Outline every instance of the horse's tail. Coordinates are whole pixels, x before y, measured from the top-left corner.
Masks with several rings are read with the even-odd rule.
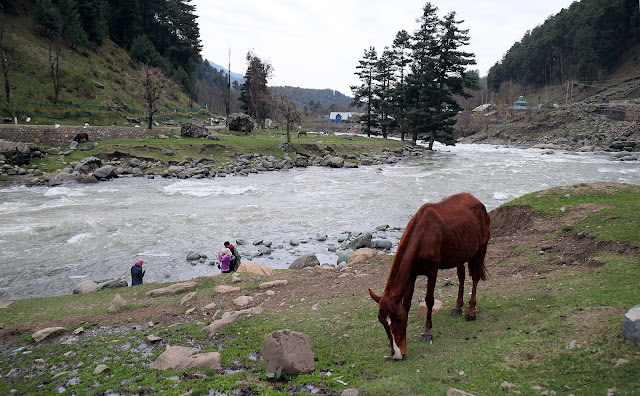
[[[475,267],[475,271],[477,275],[480,280],[486,281],[488,277],[488,274],[484,260],[483,260],[480,266]]]

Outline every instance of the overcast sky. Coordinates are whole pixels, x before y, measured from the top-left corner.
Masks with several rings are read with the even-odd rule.
[[[191,4],[196,6],[203,50],[203,57],[226,67],[231,53],[231,70],[242,75],[246,70],[246,54],[250,49],[260,58],[271,63],[274,70],[269,86],[287,85],[305,88],[335,89],[351,97],[350,86],[358,84],[355,69],[365,50],[373,45],[380,54],[385,46],[391,46],[397,32],[403,29],[412,34],[417,27],[416,19],[420,17],[425,1],[409,0],[226,0],[222,1],[192,0]],[[440,16],[452,11],[457,13],[461,28],[469,30],[470,44],[464,50],[474,53],[477,64],[474,68],[483,76],[525,32],[543,23],[546,18],[569,6],[574,0],[543,0],[529,1],[495,0],[472,1],[468,0],[432,0]]]

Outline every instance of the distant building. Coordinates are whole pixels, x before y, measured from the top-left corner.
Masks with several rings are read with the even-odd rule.
[[[353,122],[352,118],[353,118],[361,114],[362,113],[346,112],[331,112],[329,117],[331,123],[344,123]]]
[[[527,101],[526,101],[522,95],[521,95],[517,101],[515,101],[513,105],[508,107],[507,110],[512,114],[524,111],[536,110],[537,108],[538,107],[529,106]]]

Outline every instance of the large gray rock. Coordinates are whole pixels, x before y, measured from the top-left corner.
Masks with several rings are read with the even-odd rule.
[[[640,347],[640,305],[637,305],[627,311],[622,320],[623,324],[623,333],[626,338]]]
[[[289,269],[301,269],[309,267],[314,267],[320,265],[319,261],[315,254],[307,254],[297,258],[289,267]]]
[[[92,280],[85,280],[76,285],[73,290],[73,294],[83,294],[92,292],[97,291],[99,287],[97,283]]]
[[[240,318],[263,313],[263,307],[255,307],[234,311],[229,311],[224,313],[220,319],[215,321],[201,330],[204,332],[210,337],[214,336],[221,330],[225,328],[230,324],[234,322]]]
[[[6,162],[11,165],[26,165],[30,163],[32,158],[31,150],[25,143],[21,142],[15,142],[3,140],[0,140],[0,156],[3,157]]]
[[[150,366],[150,368],[161,370],[174,369],[179,371],[183,371],[190,368],[208,368],[214,370],[219,370],[222,368],[221,363],[222,358],[220,354],[216,352],[204,353],[196,353],[200,351],[195,348],[184,347],[180,346],[167,346],[165,350]]]
[[[204,138],[209,136],[209,132],[205,126],[199,125],[191,123],[186,123],[181,125],[181,136],[199,138]]]
[[[77,182],[78,174],[74,172],[74,173],[61,172],[50,176],[48,179],[47,183],[49,187],[52,187],[70,183]]]
[[[254,127],[254,121],[249,115],[241,113],[234,113],[229,116],[229,130],[234,131],[238,131],[245,132],[243,131],[251,132]]]
[[[332,168],[341,168],[343,167],[345,162],[343,158],[339,157],[332,157],[329,162],[329,166]]]
[[[94,173],[94,171],[102,166],[102,161],[98,158],[94,156],[90,156],[82,160],[73,170],[77,171],[82,174],[87,174]]]
[[[51,328],[47,328],[39,330],[32,334],[32,337],[35,342],[39,342],[43,340],[53,334],[61,330],[66,330],[65,328],[61,327],[49,327]]]
[[[198,286],[198,282],[193,280],[189,281],[183,282],[170,285],[166,287],[151,290],[144,294],[146,295],[144,296],[151,297],[168,294],[175,294],[180,292],[192,290]]]
[[[116,176],[115,168],[111,165],[105,165],[93,171],[93,175],[98,179],[110,179]]]
[[[372,234],[368,232],[359,236],[347,244],[347,247],[350,249],[356,250],[360,248],[369,247],[371,246]]]
[[[312,373],[315,369],[314,355],[311,346],[309,337],[303,333],[287,330],[277,330],[269,334],[265,339],[262,350],[262,354],[265,370],[270,373],[277,373],[280,369],[284,374],[294,375],[304,373]]]

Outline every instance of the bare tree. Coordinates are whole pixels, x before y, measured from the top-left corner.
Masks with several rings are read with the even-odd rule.
[[[281,94],[275,101],[275,105],[279,112],[282,116],[285,121],[286,125],[286,131],[287,143],[290,143],[290,129],[293,124],[301,119],[302,112],[297,107],[294,102],[285,95]]]
[[[50,75],[54,89],[54,104],[57,104],[59,96],[60,91],[63,86],[61,75],[60,64],[60,57],[61,49],[58,41],[54,39],[54,40],[49,42],[49,55]]]
[[[138,72],[136,79],[142,85],[143,89],[137,96],[142,99],[148,115],[148,125],[149,129],[152,129],[153,123],[153,115],[159,112],[158,106],[158,102],[166,86],[171,84],[163,72],[160,68],[144,64],[143,64]]]
[[[17,64],[17,60],[12,58],[13,51],[9,49],[7,45],[4,40],[4,35],[5,31],[4,26],[4,15],[3,11],[0,15],[0,71],[2,74],[4,79],[5,95],[5,99],[8,104],[10,101],[10,96],[11,86],[10,82],[9,77],[11,73],[15,68]]]

